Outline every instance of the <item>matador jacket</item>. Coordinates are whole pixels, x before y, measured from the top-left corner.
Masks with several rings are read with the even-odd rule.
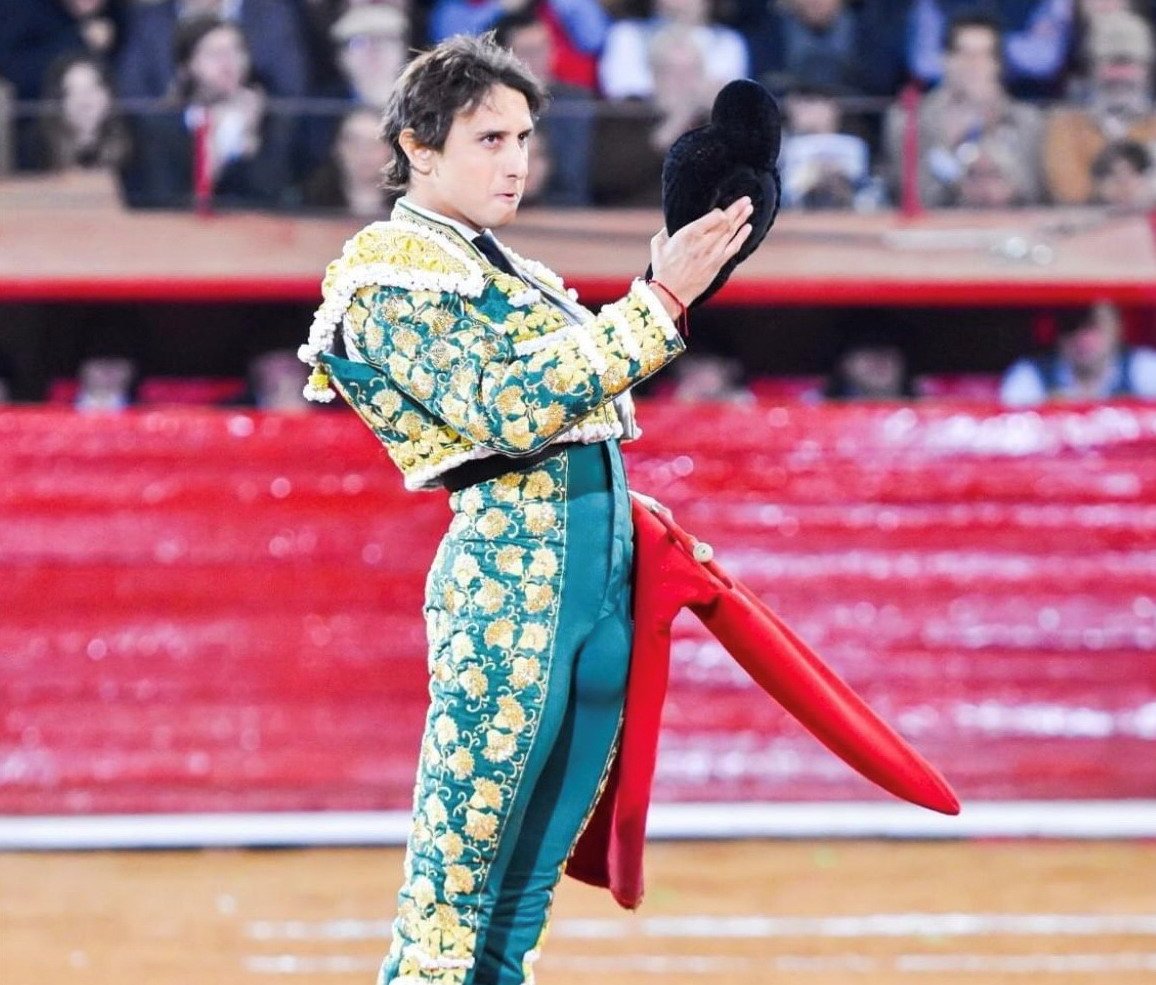
[[[328,399],[330,380],[384,444],[409,489],[437,488],[440,475],[466,462],[492,455],[529,456],[555,441],[630,440],[637,435],[629,389],[684,351],[683,341],[659,299],[643,281],[636,281],[625,298],[605,306],[597,316],[577,303],[558,276],[540,264],[505,251],[521,277],[499,271],[457,228],[409,207],[402,198],[388,221],[370,224],[347,243],[341,257],[329,265],[323,283],[323,299],[300,357],[316,368],[305,394],[313,399]],[[337,328],[342,329],[349,359],[330,353]]]

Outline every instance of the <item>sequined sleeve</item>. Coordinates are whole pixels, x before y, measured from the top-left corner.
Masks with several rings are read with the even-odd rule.
[[[592,320],[516,341],[515,321],[526,314],[513,309],[483,311],[456,294],[388,287],[365,289],[356,297],[347,320],[347,337],[364,360],[385,372],[396,386],[462,435],[491,450],[509,455],[532,454],[637,382],[653,374],[684,350],[682,339],[659,300],[646,284],[637,281],[625,298],[607,306]]]

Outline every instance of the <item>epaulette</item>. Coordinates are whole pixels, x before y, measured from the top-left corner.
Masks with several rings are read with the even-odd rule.
[[[347,241],[340,257],[329,264],[322,284],[323,301],[314,314],[307,343],[298,348],[298,357],[313,368],[304,394],[311,400],[326,402],[335,398],[325,370],[320,363],[320,356],[331,349],[334,336],[357,292],[368,286],[399,287],[409,290],[447,292],[469,297],[479,297],[485,286],[484,271],[478,260],[449,236],[430,226],[395,219],[371,223]]]

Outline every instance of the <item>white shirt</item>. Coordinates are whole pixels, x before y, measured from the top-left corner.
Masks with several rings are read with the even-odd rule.
[[[650,98],[654,91],[654,81],[650,66],[648,48],[652,37],[665,22],[655,18],[648,20],[621,20],[610,27],[598,66],[599,83],[605,97],[615,99],[635,97]],[[722,84],[749,76],[749,56],[745,40],[736,30],[716,25],[702,25],[693,28],[694,40],[701,52],[707,77]]]
[[[1044,378],[1037,364],[1028,358],[1014,363],[1005,374],[1000,387],[1000,401],[1009,406],[1030,406],[1042,403],[1049,399]],[[1135,348],[1130,352],[1129,381],[1135,396],[1146,399],[1156,399],[1156,350],[1148,348]],[[1118,363],[1114,372],[1107,375],[1101,393],[1095,396],[1108,400],[1117,386],[1123,366]],[[1062,364],[1057,371],[1058,392],[1054,395],[1062,398],[1068,395],[1064,392],[1075,382],[1070,372]]]

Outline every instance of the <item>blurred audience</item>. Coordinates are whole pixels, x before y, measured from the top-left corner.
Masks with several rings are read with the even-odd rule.
[[[318,92],[320,96],[374,109],[380,114],[384,109],[390,94],[408,59],[409,19],[403,11],[388,4],[354,4],[334,21],[329,32],[339,76],[325,89]],[[330,159],[340,119],[331,109],[309,115],[302,120],[295,155],[295,174],[307,176]]]
[[[674,27],[682,29],[687,43],[694,45],[702,61],[706,77],[715,92],[729,81],[749,76],[749,59],[745,39],[735,30],[711,20],[710,0],[654,0],[654,13],[645,19],[623,19],[611,25],[598,68],[598,76],[602,93],[610,99],[649,98],[655,95],[656,84],[649,53],[654,36],[664,28]]]
[[[177,70],[175,104],[170,112],[138,115],[134,129],[134,153],[125,175],[125,196],[131,205],[149,207],[177,207],[190,204],[194,194],[197,131],[204,133],[207,174],[215,203],[227,207],[256,207],[276,205],[285,195],[290,131],[287,120],[267,114],[264,92],[250,83],[250,61],[244,37],[237,24],[208,16],[180,22],[175,43]]]
[[[1102,302],[1088,307],[1062,311],[1056,317],[1056,340],[1053,349],[1041,356],[1019,360],[1007,371],[1001,384],[1000,399],[1007,405],[1028,406],[1051,400],[1093,401],[1119,397],[1156,398],[1156,350],[1127,346],[1124,342],[1120,311],[1110,303]]]
[[[15,395],[17,390],[16,371],[15,364],[10,355],[4,350],[0,348],[0,405],[11,403],[16,399]]]
[[[959,155],[962,173],[945,205],[974,209],[1003,209],[1020,207],[1037,202],[1039,181],[1031,159],[1020,156],[1009,142],[985,136],[961,149]]]
[[[914,398],[917,393],[908,355],[900,331],[883,326],[854,326],[842,331],[837,355],[825,382],[822,397],[834,401],[867,400],[900,400]]]
[[[988,16],[995,22],[1000,53],[1006,68],[1006,81],[1013,93],[1021,97],[1055,96],[1061,93],[1075,33],[1075,0],[912,0],[908,16],[908,66],[912,77],[925,84],[936,84],[946,73],[944,40],[952,20],[960,16]]]
[[[738,20],[748,40],[752,74],[776,93],[802,81],[855,93],[893,95],[902,83],[905,73],[902,33],[898,28],[907,0],[880,0],[854,4],[844,0],[781,0],[780,4],[757,0],[738,0]]]
[[[589,164],[594,117],[598,108],[589,90],[558,80],[553,73],[555,46],[554,37],[545,21],[535,13],[521,12],[503,17],[494,25],[497,39],[525,64],[548,90],[551,100],[538,121],[534,142],[535,161],[539,172],[545,167],[550,171],[548,180],[543,181],[541,175],[531,177],[537,191],[536,204],[559,205],[585,205],[590,201]]]
[[[292,350],[271,350],[255,357],[250,361],[247,372],[249,391],[243,401],[261,410],[280,412],[301,413],[309,411],[313,405],[303,396],[303,389],[307,381],[308,369]]]
[[[683,403],[722,402],[743,404],[752,403],[755,397],[745,384],[743,367],[738,360],[707,352],[695,352],[687,355],[676,362],[673,368],[673,387],[669,393],[673,400]]]
[[[710,76],[705,58],[695,41],[695,28],[685,24],[668,24],[650,36],[646,54],[646,69],[653,81],[652,97],[644,104],[627,101],[602,113],[598,120],[592,158],[592,194],[596,203],[614,205],[661,206],[661,171],[667,150],[683,132],[706,123],[717,88],[717,80]]]
[[[58,171],[99,168],[116,169],[126,162],[129,151],[128,127],[115,109],[110,77],[104,64],[90,54],[76,53],[64,56],[50,67],[43,94],[51,106],[40,119],[36,143],[29,156],[37,170]]]
[[[84,359],[79,366],[77,374],[77,388],[74,405],[77,410],[88,412],[117,412],[125,409],[135,403],[135,389],[137,381],[137,365],[133,359],[122,355],[95,355]]]
[[[841,108],[837,93],[820,85],[792,88],[785,100],[785,129],[779,162],[784,207],[811,209],[843,209],[876,205],[870,194],[870,166],[868,145],[861,137],[841,131]]]
[[[1084,107],[1057,107],[1049,117],[1044,142],[1044,166],[1048,191],[1053,201],[1063,204],[1084,204],[1094,200],[1093,163],[1109,143],[1126,140],[1148,145],[1156,141],[1156,117],[1151,94],[1153,50],[1152,30],[1142,18],[1130,12],[1120,11],[1102,16],[1093,21],[1087,38],[1088,88]]]
[[[969,166],[979,158],[981,145],[988,158],[1018,157],[1022,163],[1018,197],[1024,204],[1040,200],[1040,152],[1043,124],[1038,108],[1010,98],[1002,85],[999,26],[986,16],[963,15],[953,21],[946,35],[942,81],[921,101],[918,113],[919,146],[918,185],[920,200],[927,208],[958,204],[961,184]],[[891,106],[886,119],[886,143],[891,191],[898,199],[902,178],[906,112],[897,105]]]
[[[87,53],[106,62],[114,56],[121,39],[121,23],[124,16],[125,0],[9,0],[3,6],[0,22],[0,75],[13,84],[18,100],[33,100],[41,98],[43,84],[50,66],[64,54]]]
[[[436,0],[430,12],[428,31],[430,42],[435,43],[455,34],[478,34],[495,27],[501,18],[513,14],[531,14],[542,20],[551,35],[553,46],[551,74],[558,81],[592,91],[595,87],[598,55],[606,42],[610,20],[604,5],[597,0]]]
[[[210,17],[235,24],[245,40],[255,78],[268,94],[275,97],[305,96],[310,79],[302,23],[295,0],[151,0],[144,2],[137,1],[129,7],[123,47],[118,60],[117,89],[121,97],[159,98],[172,95],[179,68],[174,52],[179,24],[189,20]]]
[[[1094,198],[1097,203],[1107,205],[1121,211],[1149,211],[1156,207],[1156,170],[1153,165],[1152,153],[1142,144],[1132,141],[1120,141],[1108,145],[1093,162]]]
[[[350,111],[341,121],[329,160],[310,176],[303,187],[302,204],[311,209],[339,210],[354,215],[370,218],[385,216],[388,203],[382,184],[382,173],[390,159],[390,150],[380,136],[380,114],[374,109],[363,106]]]

